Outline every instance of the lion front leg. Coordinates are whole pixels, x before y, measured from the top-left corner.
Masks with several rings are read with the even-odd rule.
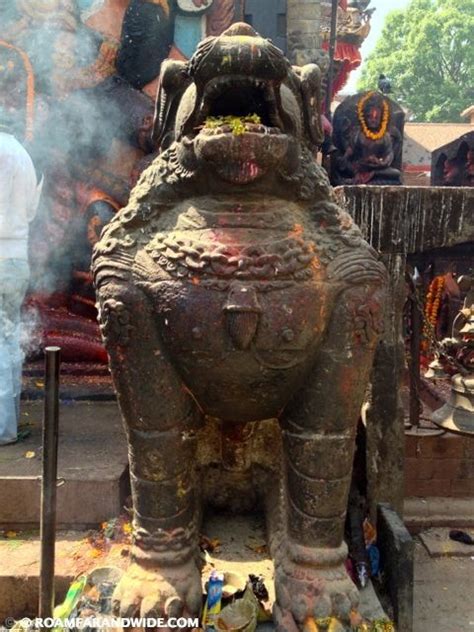
[[[201,580],[195,561],[198,549],[199,509],[199,494],[195,464],[196,439],[195,432],[199,421],[194,403],[163,351],[150,304],[143,292],[129,282],[112,281],[100,285],[98,292],[101,328],[108,353],[119,404],[127,432],[133,504],[133,534],[132,563],[114,593],[115,610],[125,617],[139,613],[145,617],[198,616],[201,605]]]
[[[341,630],[349,630],[358,606],[358,592],[345,570],[347,548],[343,540],[345,517],[351,478],[356,428],[369,376],[381,321],[381,290],[363,286],[347,290],[341,297],[334,311],[334,316],[307,385],[294,399],[283,415],[282,422],[285,459],[283,476],[284,534],[276,561],[276,583],[277,603],[275,611],[278,631],[303,630],[308,619],[338,618]]]

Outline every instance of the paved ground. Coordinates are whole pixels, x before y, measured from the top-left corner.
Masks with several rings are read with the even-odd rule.
[[[414,615],[415,621],[414,632],[474,632],[474,547],[470,547],[472,551],[472,557],[431,557],[421,542],[417,541],[415,552],[415,584]]]
[[[126,464],[126,446],[115,402],[75,403],[70,401],[61,405],[61,423],[59,477],[65,481],[58,490],[61,515],[74,523],[85,511],[96,517],[95,523],[101,521],[100,514],[110,518],[120,510],[123,496],[120,491]],[[415,632],[474,632],[474,547],[460,551],[448,543],[447,530],[430,532],[423,539],[435,555],[454,553],[455,557],[431,557],[421,541],[417,541],[415,565]],[[24,442],[0,449],[0,514],[7,523],[12,518],[28,523],[36,520],[39,503],[39,478],[41,467],[41,428],[42,406],[40,402],[33,402],[23,407],[23,420],[30,423],[31,436]],[[25,531],[26,526],[19,525],[21,530],[0,536],[0,620],[9,615],[18,617],[33,613],[37,602],[39,563],[39,540],[37,531]],[[272,565],[264,548],[263,524],[257,520],[222,516],[204,528],[206,535],[220,540],[221,545],[212,556],[217,568],[264,575],[271,594]],[[57,565],[57,587],[59,599],[75,575],[98,566],[109,565],[126,566],[128,545],[121,543],[112,544],[106,554],[90,543],[85,531],[62,532],[58,536]],[[409,502],[412,521],[419,528],[433,522],[454,527],[472,524],[464,518],[472,509],[457,499],[417,499]]]
[[[473,598],[474,574],[474,555],[465,557],[431,557],[421,541],[417,540],[415,552],[415,621],[414,632],[474,632],[474,602]],[[37,533],[18,533],[16,537],[0,539],[0,619],[12,615],[18,617],[33,613],[37,600],[39,560],[39,541]],[[266,552],[261,522],[247,518],[231,518],[222,516],[204,529],[206,536],[220,540],[220,546],[211,556],[216,568],[246,575],[251,573],[264,575],[268,589],[273,594],[271,579],[273,568]],[[99,566],[111,565],[125,568],[128,562],[128,545],[122,542],[112,543],[107,552],[101,552],[85,532],[63,532],[59,534],[56,567],[58,596],[62,597],[73,576]],[[368,595],[364,600],[367,607],[373,608],[373,602]]]

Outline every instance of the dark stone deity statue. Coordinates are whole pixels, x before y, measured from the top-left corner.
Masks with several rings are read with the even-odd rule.
[[[464,134],[459,138],[439,148],[433,152],[432,157],[431,182],[432,186],[465,186],[470,187],[474,186],[474,132],[471,131]]]
[[[402,184],[402,156],[404,117],[403,110],[391,99],[379,92],[368,92],[349,97],[342,102],[335,111],[333,123],[333,140],[334,150],[331,156],[331,182],[335,185],[351,184],[396,185]]]
[[[201,578],[196,564],[200,523],[204,503],[236,508],[254,501],[267,511],[276,587],[275,619],[278,631],[301,631],[309,619],[335,615],[346,630],[359,593],[345,572],[344,522],[352,467],[355,430],[381,328],[385,270],[348,215],[334,201],[328,179],[312,157],[323,136],[320,124],[320,73],[317,66],[292,67],[278,48],[244,24],[234,24],[222,36],[204,39],[189,62],[166,62],[163,66],[154,135],[163,151],[142,175],[128,204],[107,226],[95,250],[93,264],[102,331],[128,437],[134,512],[133,562],[115,591],[115,607],[123,612],[198,615],[201,605]]]

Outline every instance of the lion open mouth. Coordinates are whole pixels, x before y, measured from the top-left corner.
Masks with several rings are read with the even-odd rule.
[[[208,136],[231,133],[235,135],[240,135],[245,133],[264,134],[281,134],[284,126],[279,110],[278,88],[274,83],[250,77],[219,77],[209,82],[206,86],[197,118],[196,132],[200,131]]]
[[[287,154],[291,129],[281,105],[280,82],[252,77],[220,76],[211,80],[205,85],[195,117],[193,131],[190,135],[197,155],[214,165],[215,171],[221,179],[236,184],[247,184],[260,178],[278,166]]]

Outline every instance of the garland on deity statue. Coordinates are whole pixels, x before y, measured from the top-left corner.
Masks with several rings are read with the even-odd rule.
[[[426,351],[427,345],[427,341],[434,335],[437,326],[441,303],[441,300],[445,284],[445,279],[444,275],[439,275],[434,277],[429,286],[426,298],[424,313],[424,321],[423,334],[424,340],[423,346]]]
[[[386,134],[388,127],[390,115],[390,110],[389,105],[386,100],[382,98],[382,119],[380,127],[378,131],[374,132],[369,129],[365,118],[364,111],[367,102],[375,96],[377,96],[377,92],[371,91],[364,96],[358,101],[357,108],[357,115],[363,134],[368,138],[375,141],[382,139]]]

